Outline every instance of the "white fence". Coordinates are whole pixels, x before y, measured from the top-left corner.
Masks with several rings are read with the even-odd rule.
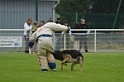
[[[100,44],[103,44],[103,47],[104,47],[106,48],[104,48],[103,49],[103,52],[106,52],[106,50],[111,52],[112,51],[113,52],[117,50],[118,52],[123,51],[124,51],[124,47],[123,49],[124,45],[124,29],[91,29],[89,30],[91,31],[89,35],[88,34],[89,38],[88,39],[93,41],[93,45],[94,43],[93,48],[94,48],[93,52],[96,52],[97,50],[97,46],[98,48]],[[77,29],[72,29],[72,31],[86,31],[90,29],[80,29],[81,30]],[[116,44],[121,43],[122,44],[121,48],[122,46],[121,50],[120,48],[116,48],[120,46]],[[104,41],[108,42],[107,43],[106,47],[105,46]],[[115,42],[116,45],[114,45]],[[113,47],[115,48],[112,48]]]
[[[88,51],[91,52],[124,52],[124,29],[91,29],[90,30],[90,34],[88,34],[87,39],[87,43]],[[25,42],[23,32],[24,34],[24,29],[0,29],[0,52],[11,52],[16,51],[21,52],[25,50]],[[62,49],[60,50],[67,49],[76,49],[82,51],[83,53],[85,49],[83,48],[85,44],[84,42],[81,46],[82,48],[80,50],[79,46],[80,48],[80,44],[79,44],[81,40],[86,39],[82,36],[87,35],[84,33],[72,33],[72,36],[70,37],[66,34],[63,39],[60,40],[59,45],[60,45],[58,49]],[[59,36],[53,37],[53,39],[55,49],[58,44],[55,43],[57,42],[56,39],[60,37]],[[71,32],[76,31],[86,31],[90,29],[88,29],[70,29],[73,31]],[[13,42],[14,43],[13,45],[15,46],[12,46],[12,44]],[[19,38],[14,38],[14,37],[18,37]],[[9,37],[7,38],[4,37]],[[10,40],[8,41],[5,40]]]

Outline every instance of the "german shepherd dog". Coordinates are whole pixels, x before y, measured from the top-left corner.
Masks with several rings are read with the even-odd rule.
[[[63,65],[67,65],[67,63],[71,63],[71,70],[73,70],[74,65],[79,64],[80,64],[80,71],[82,71],[84,60],[83,56],[79,51],[75,50],[64,50],[62,51],[56,50],[52,53],[55,59],[62,61],[61,66],[61,70],[63,70]]]

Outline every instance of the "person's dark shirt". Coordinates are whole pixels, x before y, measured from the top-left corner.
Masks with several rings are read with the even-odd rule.
[[[87,24],[80,24],[79,27],[79,29],[89,29],[89,28]],[[87,31],[79,31],[79,33],[87,33]]]
[[[62,24],[63,23],[57,21],[54,23],[58,24]],[[55,33],[61,33],[61,31],[55,31]]]
[[[66,33],[69,33],[70,28],[71,29],[69,25],[67,27],[69,28]]]
[[[62,23],[58,21],[54,22],[57,24],[61,24]]]
[[[73,33],[78,33],[82,31],[80,31],[70,31]],[[79,27],[75,27],[72,29],[81,29]]]

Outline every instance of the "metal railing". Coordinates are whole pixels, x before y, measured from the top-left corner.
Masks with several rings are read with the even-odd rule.
[[[62,46],[60,48],[61,50],[70,49],[74,49],[79,50],[80,45],[80,41],[84,39],[83,36],[86,35],[87,37],[87,44],[89,52],[116,52],[116,51],[119,52],[124,52],[124,29],[71,29],[72,33],[72,36],[69,36],[68,38],[67,34],[65,34],[63,39],[60,40],[60,44],[58,45]],[[6,51],[5,52],[16,50],[15,51],[19,49],[22,51],[24,51],[25,43],[24,36],[23,38],[24,29],[0,29],[0,37],[18,36],[22,37],[22,46],[18,48],[19,47],[2,47],[0,44],[0,51],[2,52]],[[87,35],[86,33],[73,33],[73,31],[88,31],[86,30],[90,30],[90,34]],[[55,49],[57,45],[56,44],[57,41],[56,40],[57,36],[54,36],[53,39],[54,40],[53,42]],[[81,36],[78,38],[81,40],[78,40],[77,36]],[[1,41],[0,39],[0,43],[1,45]],[[82,51],[83,51],[82,47],[81,50]],[[81,47],[83,46],[82,44]]]

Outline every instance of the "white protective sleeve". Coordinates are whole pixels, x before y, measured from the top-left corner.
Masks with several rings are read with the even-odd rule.
[[[36,37],[37,31],[33,33],[30,39],[30,41],[35,42],[37,37],[37,35]]]
[[[68,27],[60,24],[52,23],[50,24],[49,24],[51,29],[55,31],[67,31],[68,29]]]

